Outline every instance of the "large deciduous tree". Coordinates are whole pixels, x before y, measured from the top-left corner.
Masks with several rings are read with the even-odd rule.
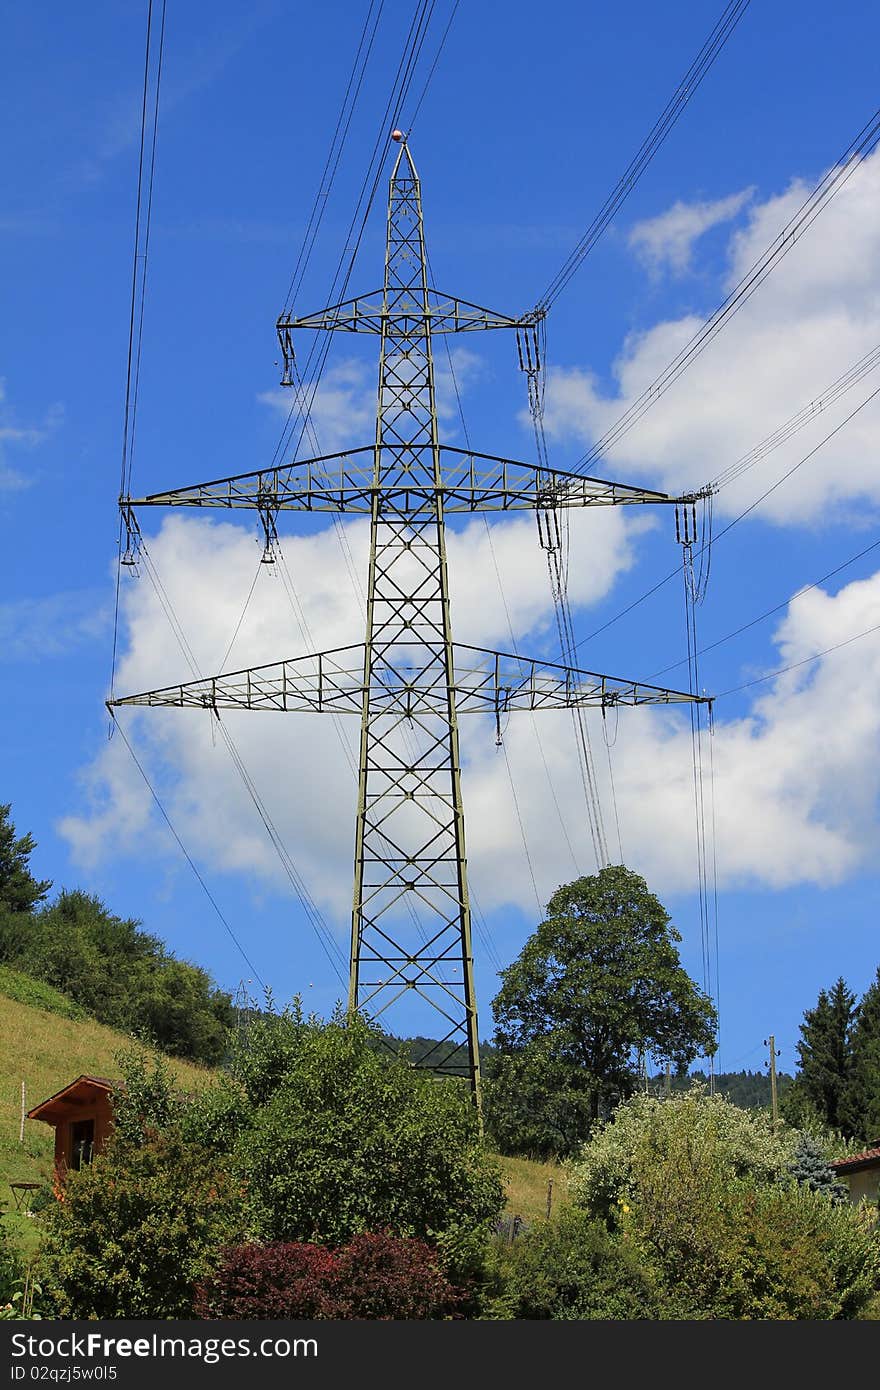
[[[852,1027],[858,1012],[855,995],[849,990],[841,976],[830,991],[821,990],[815,1008],[806,1011],[800,1028],[801,1038],[797,1045],[799,1063],[798,1088],[828,1126],[836,1130],[844,1125],[843,1107],[852,1065]]]
[[[622,866],[611,866],[559,888],[548,903],[548,915],[527,942],[520,956],[502,975],[502,987],[493,1003],[499,1059],[489,1101],[489,1123],[507,1148],[567,1152],[588,1135],[591,1124],[632,1092],[637,1082],[639,1057],[647,1052],[682,1071],[699,1054],[713,1052],[716,1017],[711,1001],[689,977],[680,962],[677,945],[681,938],[665,909],[640,876]],[[554,1129],[560,1136],[555,1145],[550,1138]]]

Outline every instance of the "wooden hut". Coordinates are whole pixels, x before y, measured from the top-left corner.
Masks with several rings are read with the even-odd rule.
[[[79,1170],[104,1148],[112,1126],[112,1094],[115,1086],[109,1079],[87,1075],[81,1075],[61,1090],[28,1111],[28,1118],[45,1122],[53,1126],[55,1130],[54,1162],[56,1177],[62,1181],[69,1170]]]

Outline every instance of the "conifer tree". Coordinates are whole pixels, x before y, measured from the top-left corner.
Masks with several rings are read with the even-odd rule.
[[[788,1171],[798,1184],[828,1197],[832,1202],[839,1204],[848,1201],[848,1187],[839,1180],[835,1171],[829,1164],[819,1142],[812,1136],[806,1133],[801,1135],[797,1148],[789,1165]]]
[[[17,838],[15,827],[10,818],[11,804],[0,805],[0,908],[12,912],[27,912],[44,899],[51,886],[51,881],[37,881],[30,872],[29,859],[37,844],[29,833]]]
[[[821,990],[815,1009],[806,1011],[800,1028],[801,1040],[797,1045],[800,1068],[798,1080],[801,1092],[832,1129],[843,1127],[841,1107],[848,1084],[852,1061],[851,1031],[857,1012],[856,999],[841,976],[830,991]]]
[[[880,1143],[880,967],[875,980],[863,996],[851,1037],[851,1065],[842,1105],[841,1127],[857,1139],[868,1144]]]
[[[46,896],[51,886],[51,881],[37,881],[30,871],[29,861],[36,844],[31,834],[18,837],[10,816],[11,804],[0,805],[0,962],[13,958],[27,937],[32,911]]]

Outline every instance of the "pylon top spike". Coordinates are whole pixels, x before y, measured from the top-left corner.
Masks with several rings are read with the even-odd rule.
[[[392,182],[396,179],[403,165],[403,173],[414,179],[418,177],[408,143],[408,133],[399,129],[391,131],[391,140],[400,146],[392,173]]]

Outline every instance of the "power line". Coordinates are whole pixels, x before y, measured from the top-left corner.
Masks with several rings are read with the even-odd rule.
[[[412,19],[404,47],[386,104],[346,237],[330,287],[329,298],[345,295],[363,237],[382,171],[382,153],[390,128],[399,124],[434,9],[436,0],[420,0]],[[298,453],[330,350],[332,334],[327,332],[318,335],[307,357],[305,372],[307,377],[316,357],[317,365],[308,385],[309,397],[301,412],[303,422],[293,453]],[[271,462],[270,467],[281,457],[293,434],[293,419],[296,405],[294,401]]]
[[[771,680],[777,677],[822,658],[880,630],[880,623],[856,634],[845,640],[799,661],[778,669],[768,674],[724,691],[713,697],[716,700]]]
[[[450,16],[441,38],[437,51],[418,100],[409,121],[406,133],[410,133],[414,125],[434,75],[447,40],[450,29],[458,11],[460,0],[454,0],[454,2]]]
[[[857,362],[848,369],[818,397],[810,401],[798,412],[715,478],[710,485],[715,491],[727,485],[739,477],[815,419],[880,365],[880,345],[876,345]]]
[[[366,72],[384,6],[384,0],[380,0],[369,39],[367,35],[376,0],[371,1],[365,18],[334,131],[318,184],[303,239],[285,299],[286,311],[301,287],[335,180],[343,150]]]
[[[206,895],[221,923],[257,980],[265,990],[266,986],[259,973],[247,954],[207,885],[198,868],[186,849],[181,839],[123,729],[113,709],[108,705],[110,716],[133,760],[168,828]]]
[[[841,421],[820,440],[814,447],[732,520],[713,539],[713,545],[754,510],[796,472],[809,461],[880,393],[880,386],[866,397]],[[649,598],[679,573],[677,567],[656,582],[653,586],[615,615],[579,641],[575,646],[580,647],[605,631]],[[699,557],[708,547],[704,545],[696,553]]]
[[[697,358],[745,304],[849,179],[860,163],[872,153],[880,140],[880,110],[878,110],[842,154],[837,162],[824,174],[803,204],[713,313],[654,381],[635,399],[614,424],[590,448],[575,465],[575,472],[591,464],[614,447]]]
[[[702,655],[731,640],[787,607],[796,599],[816,588],[865,556],[880,547],[879,539],[847,559],[819,578],[799,588],[786,599],[713,642],[699,649],[698,655]],[[646,679],[652,680],[677,668],[686,663],[688,658],[683,659],[649,675]]]
[[[730,37],[748,6],[749,0],[731,0],[650,132],[611,193],[564,264],[550,283],[533,311],[538,316],[548,311],[598,241],[649,165]]]
[[[214,710],[217,721],[234,766],[256,808],[286,875],[291,883],[305,914],[342,985],[343,978],[333,959],[333,952],[344,963],[340,949],[274,824],[260,796],[229,731]],[[162,583],[146,545],[142,543],[141,550],[146,571],[160,604],[175,634],[185,659],[196,679],[201,679],[201,671],[170,598]]]
[[[148,114],[150,91],[153,30],[153,0],[148,0],[142,97],[129,322],[120,478],[120,498],[129,492],[135,440],[146,287],[146,280],[155,169],[160,95],[165,33],[166,0],[163,0],[160,21],[148,169],[146,173],[146,205],[144,209],[145,161],[150,120]],[[113,631],[109,699],[113,699],[117,656],[121,574],[123,551],[124,518],[120,511],[118,529]],[[144,215],[143,248],[141,234],[142,207]],[[110,733],[117,726],[111,720]]]

